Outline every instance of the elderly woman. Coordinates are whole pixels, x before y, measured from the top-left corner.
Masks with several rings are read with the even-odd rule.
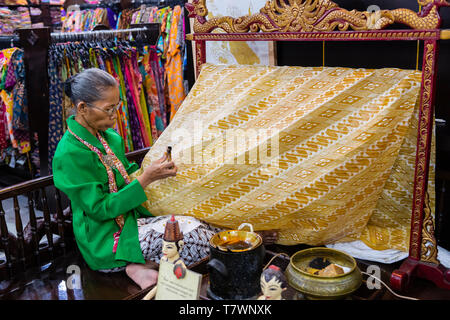
[[[68,118],[67,123],[68,128],[57,147],[52,165],[55,186],[66,194],[71,201],[73,214],[73,227],[77,244],[84,259],[91,269],[105,272],[126,271],[127,275],[142,288],[153,285],[157,279],[157,271],[151,268],[151,261],[159,262],[165,223],[170,217],[153,217],[141,204],[147,200],[144,188],[152,182],[177,175],[177,168],[175,164],[164,157],[156,161],[134,180],[130,179],[130,175],[138,169],[137,163],[130,164],[125,156],[123,138],[112,129],[116,121],[117,109],[121,107],[121,102],[118,84],[114,77],[99,69],[87,69],[66,81],[65,92],[74,105],[75,115]],[[219,230],[191,217],[180,217],[181,228],[184,224],[185,243],[187,248],[181,255],[187,265],[204,258],[209,254],[207,244],[210,237]]]

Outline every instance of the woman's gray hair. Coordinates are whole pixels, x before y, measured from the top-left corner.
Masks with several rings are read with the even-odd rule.
[[[64,92],[76,106],[79,102],[83,102],[90,104],[102,99],[104,90],[108,88],[118,86],[116,79],[108,73],[98,68],[89,68],[67,79],[64,84]]]

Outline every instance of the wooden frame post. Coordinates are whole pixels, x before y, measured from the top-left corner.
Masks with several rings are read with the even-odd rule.
[[[27,28],[18,30],[21,45],[24,50],[24,61],[26,73],[26,84],[29,116],[30,136],[30,142],[33,149],[35,142],[35,133],[38,137],[38,141],[40,164],[40,176],[45,176],[49,175],[48,151],[48,135],[49,113],[49,100],[48,69],[47,62],[48,50],[51,40],[49,26],[42,28]]]

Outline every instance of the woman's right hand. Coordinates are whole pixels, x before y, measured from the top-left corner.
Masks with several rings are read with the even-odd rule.
[[[166,162],[167,157],[166,155],[161,158],[155,161],[149,165],[137,179],[144,189],[148,184],[158,180],[168,178],[166,177],[176,176],[177,171],[177,167],[175,165],[173,161]]]

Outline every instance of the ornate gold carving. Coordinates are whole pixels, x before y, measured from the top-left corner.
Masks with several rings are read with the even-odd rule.
[[[208,33],[216,29],[221,29],[229,33],[234,33],[257,32],[262,28],[267,31],[277,31],[276,27],[265,15],[259,14],[237,18],[227,16],[225,17],[216,17],[206,21],[206,17],[208,13],[208,9],[206,7],[205,0],[194,0],[192,4],[188,3],[185,5],[189,13],[189,18],[195,18],[193,29],[195,33]]]
[[[392,38],[404,39],[407,38],[419,38],[423,40],[429,39],[433,40],[439,37],[438,31],[395,31],[391,32],[381,31],[376,32],[366,31],[359,32],[359,30],[339,33],[335,32],[321,33],[256,33],[230,34],[218,33],[196,34],[191,34],[192,40],[198,41],[201,40],[220,40],[224,41],[241,40],[247,40],[251,41],[256,39],[261,40],[265,39],[270,40],[320,39],[320,40],[333,39],[354,39],[363,40],[377,38],[381,39]]]
[[[334,2],[328,0],[316,1],[318,0],[295,1],[296,0],[278,1],[268,1],[263,9],[259,12],[270,19],[276,25],[271,30],[267,30],[265,26],[261,26],[261,30],[265,32],[271,31],[288,32],[302,32],[325,31],[329,31],[337,28],[341,31],[347,30],[350,25],[355,30],[366,30],[367,15],[364,13],[353,11],[350,12],[344,9],[340,9]]]
[[[425,201],[423,222],[422,231],[422,241],[421,260],[424,261],[433,263],[438,264],[440,263],[437,257],[437,253],[438,253],[436,241],[434,234],[434,220],[432,216],[431,211],[429,204],[429,197],[428,192],[425,195]]]
[[[350,29],[358,31],[365,30],[380,30],[394,23],[404,24],[413,29],[437,29],[440,23],[439,10],[440,6],[450,6],[446,0],[418,0],[423,7],[422,11],[418,13],[408,9],[382,10],[376,12],[358,11],[354,10],[350,11],[338,7],[336,3],[329,0],[269,0],[261,10],[256,14],[235,18],[227,16],[223,17],[214,17],[207,21],[208,10],[204,0],[194,0],[192,4],[187,2],[186,7],[189,12],[189,17],[194,18],[194,33],[209,33],[216,29],[221,29],[228,33],[267,32],[321,32],[338,30],[345,31]]]
[[[432,119],[431,115],[432,109],[431,100],[432,84],[435,55],[435,42],[426,41],[425,45],[424,58],[423,86],[421,100],[421,107],[419,117],[418,139],[416,161],[416,165],[413,206],[410,251],[410,256],[417,259],[421,258],[420,246],[422,243],[421,239],[422,231],[420,227],[422,222],[421,218],[421,214],[425,206],[423,202],[425,196],[427,176],[429,147],[428,139],[431,134],[431,123]]]

